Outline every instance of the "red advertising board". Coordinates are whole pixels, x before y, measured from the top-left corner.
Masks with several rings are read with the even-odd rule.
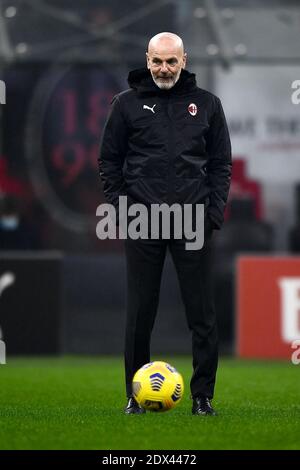
[[[296,344],[300,339],[300,257],[282,257],[240,256],[237,263],[237,353],[240,357],[249,358],[285,358],[290,359]]]

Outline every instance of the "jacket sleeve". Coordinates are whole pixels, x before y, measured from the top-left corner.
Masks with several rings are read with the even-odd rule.
[[[98,159],[99,172],[102,183],[104,195],[108,203],[112,204],[116,210],[118,224],[119,195],[126,195],[125,184],[123,176],[123,166],[127,151],[128,135],[128,127],[121,111],[119,99],[116,95],[112,101],[111,108],[104,127],[100,145],[100,153]]]
[[[207,211],[208,217],[211,219],[213,228],[220,229],[224,220],[224,213],[229,191],[232,168],[231,145],[227,124],[221,102],[218,97],[217,100],[215,111],[212,117],[209,130],[206,139],[206,148],[208,155],[207,173],[208,177],[208,182],[211,189],[210,196],[210,202]]]

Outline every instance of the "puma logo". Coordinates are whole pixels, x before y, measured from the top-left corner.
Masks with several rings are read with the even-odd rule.
[[[154,108],[156,105],[155,103],[152,108],[147,105],[144,104],[143,107],[143,109],[147,109],[152,111],[152,113],[155,113]]]

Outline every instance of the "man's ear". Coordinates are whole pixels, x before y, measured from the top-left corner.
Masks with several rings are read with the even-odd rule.
[[[149,60],[150,60],[148,52],[146,52],[146,58],[147,68],[149,69],[150,68],[149,64]]]
[[[183,58],[183,68],[182,66],[183,70],[186,66],[187,57],[187,53],[184,53]]]

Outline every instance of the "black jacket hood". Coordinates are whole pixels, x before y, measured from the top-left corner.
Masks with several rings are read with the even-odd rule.
[[[136,69],[130,72],[128,76],[128,83],[131,88],[136,90],[140,94],[163,94],[167,93],[174,94],[184,94],[195,89],[197,86],[196,81],[195,74],[188,71],[184,69],[182,69],[179,80],[177,82],[170,90],[161,90],[154,82],[149,69],[145,68],[139,68],[141,69]]]

